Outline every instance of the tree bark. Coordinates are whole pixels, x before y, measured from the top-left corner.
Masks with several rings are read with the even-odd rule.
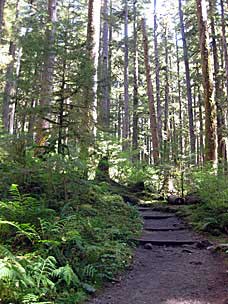
[[[194,160],[193,162],[195,163],[195,140],[196,142],[195,136],[193,118],[192,96],[191,85],[190,74],[189,61],[188,50],[185,32],[184,24],[184,20],[182,8],[182,0],[179,0],[179,11],[180,23],[181,33],[183,45],[183,50],[185,69],[185,74],[187,90],[188,109],[189,125],[190,140],[191,152],[191,159]]]
[[[104,0],[103,3],[103,35],[102,40],[103,40],[102,61],[102,113],[102,124],[103,128],[107,131],[109,129],[110,117],[110,108],[109,87],[109,70],[108,72],[109,66],[109,36],[108,11],[109,5],[108,7],[109,1],[108,0]]]
[[[88,0],[88,11],[87,34],[86,47],[87,57],[86,55],[87,62],[85,63],[89,69],[87,77],[84,81],[84,101],[83,106],[81,110],[81,125],[80,148],[80,157],[83,162],[87,163],[89,156],[89,146],[93,145],[96,134],[97,110],[97,72],[99,55],[100,33],[100,22],[101,4],[101,0]],[[85,171],[85,178],[87,174]]]
[[[149,104],[150,122],[150,126],[152,139],[153,147],[153,155],[154,163],[157,164],[159,163],[159,145],[158,138],[157,123],[154,100],[153,89],[151,75],[151,70],[149,58],[148,43],[148,39],[145,19],[142,19],[141,25],[142,25],[143,38],[144,56],[145,67],[146,71],[147,87],[147,92]]]
[[[216,164],[217,158],[217,147],[216,124],[216,108],[214,99],[213,77],[210,57],[209,36],[208,31],[207,18],[206,5],[205,0],[196,0],[198,25],[200,45],[201,55],[202,76],[203,80],[204,93],[205,115],[205,160],[210,161],[214,164]]]
[[[4,17],[4,12],[5,0],[0,0],[0,41],[1,43],[2,33],[2,29]]]
[[[180,71],[180,64],[179,51],[177,35],[176,33],[176,48],[177,66],[177,72],[178,90],[178,96],[179,114],[179,143],[180,155],[183,156],[183,126],[182,109],[181,92],[181,88]]]
[[[158,134],[160,147],[161,147],[162,139],[162,110],[161,106],[160,89],[160,66],[159,59],[158,46],[158,42],[157,35],[158,37],[157,28],[157,17],[156,4],[156,0],[154,0],[154,49],[155,63],[155,67],[156,87],[156,92],[157,110],[158,130]]]
[[[15,96],[16,86],[16,77],[17,77],[19,73],[19,68],[15,69],[16,61],[16,42],[14,41],[10,41],[9,50],[9,54],[11,58],[11,60],[7,67],[6,74],[6,82],[4,90],[3,99],[3,124],[5,131],[10,132],[8,133],[13,134],[14,126],[15,104],[15,99],[14,101]],[[15,25],[18,18],[19,8],[19,0],[17,0],[16,4],[15,13]],[[17,65],[18,66],[20,67],[20,51],[18,57],[19,61]],[[13,28],[13,32],[17,32],[17,30],[14,25]]]
[[[223,141],[223,131],[225,123],[224,117],[223,114],[222,104],[221,103],[224,98],[223,90],[221,90],[222,85],[221,80],[219,73],[219,68],[218,49],[216,39],[215,18],[214,19],[216,9],[215,2],[215,0],[210,0],[209,2],[210,16],[211,29],[212,41],[213,59],[214,63],[214,69],[215,91],[215,98],[217,109],[217,125],[218,147],[218,158],[220,161],[223,157],[223,150],[224,146]]]
[[[123,131],[123,150],[127,150],[128,149],[129,129],[129,48],[128,27],[128,17],[129,19],[128,12],[128,0],[125,0],[125,11],[124,15],[125,19],[124,28],[124,45],[125,43],[124,50],[124,110]]]
[[[168,31],[167,26],[166,24],[165,33],[165,76],[165,99],[164,118],[164,130],[165,134],[164,145],[163,151],[164,149],[164,157],[165,161],[168,161],[169,159],[169,71],[168,52]]]
[[[224,8],[224,1],[222,0],[220,0],[221,11],[222,27],[222,35],[223,43],[224,59],[225,63],[226,81],[226,95],[228,101],[228,50],[227,46],[226,31],[226,24]]]
[[[46,40],[47,46],[44,52],[44,56],[43,69],[41,75],[41,89],[40,93],[41,97],[40,98],[41,114],[38,122],[36,134],[36,143],[40,146],[45,145],[48,134],[48,130],[50,126],[48,120],[46,120],[50,114],[50,107],[53,97],[53,85],[54,69],[55,53],[54,49],[55,35],[55,25],[57,21],[57,0],[48,0],[48,23],[46,31]]]
[[[134,63],[133,61],[134,69],[134,81],[133,102],[133,130],[132,145],[134,153],[133,158],[133,162],[137,162],[139,158],[138,151],[137,153],[138,145],[138,104],[139,100],[138,91],[138,46],[137,22],[137,1],[134,1],[133,7],[134,13],[134,41],[133,45],[134,53]]]

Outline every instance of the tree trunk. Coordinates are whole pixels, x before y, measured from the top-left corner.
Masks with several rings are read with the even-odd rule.
[[[101,0],[93,1],[95,0],[88,0],[88,12],[87,35],[86,47],[87,54],[86,58],[87,60],[86,64],[89,69],[88,75],[86,79],[84,79],[85,86],[84,89],[84,102],[81,111],[81,125],[80,148],[80,157],[82,161],[86,164],[88,160],[89,156],[89,146],[94,142],[94,138],[96,135],[97,109],[97,71],[99,55],[100,33],[100,22],[101,4]],[[87,174],[85,171],[85,177]]]
[[[228,101],[228,51],[227,47],[226,32],[226,22],[224,10],[224,1],[222,0],[220,0],[221,11],[222,27],[222,35],[223,43],[224,59],[225,63],[226,79],[226,95]]]
[[[168,161],[169,159],[169,116],[169,71],[168,52],[168,37],[167,39],[168,33],[167,26],[166,24],[165,33],[165,100],[164,119],[164,129],[166,139],[165,137],[164,141],[164,157],[165,161]]]
[[[150,122],[151,133],[153,146],[153,155],[154,163],[157,164],[159,163],[159,146],[158,139],[157,122],[155,110],[154,99],[152,82],[151,75],[151,70],[149,58],[148,43],[148,39],[145,19],[142,19],[142,27],[143,37],[144,57],[145,67],[146,71],[147,87],[147,91],[149,104]]]
[[[138,101],[139,103],[138,91],[138,48],[137,19],[137,9],[136,4],[137,6],[137,1],[134,1],[134,8],[133,6],[134,14],[134,46],[133,44],[134,52],[134,64],[133,62],[134,68],[134,81],[133,102],[133,130],[132,145],[134,153],[133,160],[133,162],[137,162],[139,158],[138,151],[137,153],[138,145]]]
[[[160,147],[161,147],[162,141],[162,112],[160,94],[160,65],[159,60],[158,45],[157,34],[158,36],[157,29],[157,19],[156,4],[156,0],[154,0],[154,50],[155,62],[155,66],[156,86],[156,92],[157,110],[158,130],[158,134]]]
[[[49,123],[46,119],[50,114],[50,107],[53,97],[53,83],[54,69],[55,53],[54,49],[55,35],[55,24],[57,20],[57,0],[48,0],[48,23],[46,31],[46,40],[47,46],[44,52],[44,56],[43,69],[41,76],[41,89],[40,96],[41,116],[39,119],[37,127],[36,142],[39,146],[44,145],[46,141],[48,135]]]
[[[200,44],[201,56],[202,73],[204,92],[205,116],[205,161],[211,161],[215,166],[217,159],[217,147],[216,124],[216,109],[214,100],[213,78],[212,69],[210,59],[209,35],[208,32],[207,18],[206,5],[205,0],[196,0],[197,8],[198,27]]]
[[[16,58],[16,45],[15,41],[10,41],[9,50],[9,54],[11,58],[11,60],[7,67],[6,74],[6,82],[4,90],[3,99],[3,125],[5,130],[11,134],[13,134],[14,124],[15,104],[15,100],[12,100],[15,98],[16,84],[15,70]],[[16,4],[15,13],[15,25],[18,18],[19,8],[19,0],[17,0]],[[17,33],[17,30],[14,25],[13,28],[13,32]],[[19,72],[19,71],[17,68],[16,75],[17,77]],[[19,67],[20,65],[20,51],[19,53]]]
[[[128,2],[129,1],[125,0],[125,14],[124,35],[125,44],[124,51],[124,110],[123,131],[123,150],[127,150],[128,149],[129,129],[129,53],[128,24]]]
[[[2,29],[4,17],[4,12],[5,0],[0,0],[0,41],[1,43],[2,33]]]
[[[180,64],[179,51],[177,35],[176,33],[176,48],[177,66],[177,72],[178,90],[178,96],[179,114],[179,146],[181,158],[183,155],[183,137],[182,139],[183,133],[183,127],[182,110],[181,92],[181,88],[180,71]]]
[[[191,155],[191,159],[194,160],[193,162],[195,163],[195,136],[193,118],[192,98],[191,83],[190,77],[189,60],[187,44],[186,39],[184,24],[184,21],[182,7],[182,0],[179,0],[179,11],[180,23],[181,33],[183,45],[183,51],[185,68],[185,72],[187,91],[188,108],[189,126],[190,137]]]
[[[12,58],[10,63],[8,64],[6,74],[6,82],[4,90],[3,103],[3,123],[4,129],[8,132],[9,132],[10,126],[10,114],[12,110],[13,104],[12,98],[13,94],[14,82],[13,77],[14,79],[14,70],[16,51],[16,47],[15,43],[11,40],[9,50],[9,54]]]
[[[103,42],[102,59],[102,111],[102,124],[103,128],[107,131],[109,129],[110,115],[110,111],[109,84],[109,61],[108,63],[109,57],[109,34],[108,13],[108,0],[104,0],[103,3],[103,36],[102,38]]]
[[[210,14],[211,31],[212,37],[212,48],[213,52],[214,68],[215,90],[215,100],[217,108],[217,125],[218,147],[218,159],[221,161],[223,157],[223,131],[225,123],[222,106],[221,102],[222,102],[224,96],[223,91],[224,90],[221,90],[222,85],[221,80],[219,73],[220,73],[219,68],[218,49],[216,39],[215,18],[214,19],[216,7],[215,4],[215,0],[210,0],[209,2]]]

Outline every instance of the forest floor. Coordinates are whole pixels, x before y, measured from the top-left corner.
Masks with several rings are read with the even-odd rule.
[[[201,236],[189,229],[183,221],[174,214],[166,213],[152,210],[148,208],[139,208],[139,211],[144,219],[144,228],[143,233],[139,241],[139,245],[135,252],[134,260],[129,270],[118,279],[117,282],[108,284],[104,290],[88,302],[88,304],[228,304],[228,276],[227,271],[228,267],[220,254],[207,249],[204,241]]]

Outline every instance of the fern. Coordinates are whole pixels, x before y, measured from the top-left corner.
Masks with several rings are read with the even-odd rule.
[[[35,261],[34,261],[30,267],[31,275],[34,279],[36,283],[37,288],[43,287],[52,289],[56,286],[55,285],[50,279],[53,274],[53,273],[56,268],[56,259],[52,256],[50,256],[45,259],[44,259],[40,256],[38,256]]]
[[[47,301],[43,302],[44,301],[40,302],[40,296],[38,296],[34,294],[28,294],[26,295],[22,298],[22,303],[25,304],[54,304],[54,302]]]
[[[91,279],[95,279],[94,278],[97,272],[96,268],[92,265],[89,265],[85,266],[82,272],[83,278]]]
[[[47,236],[49,237],[53,235],[53,236],[60,235],[62,230],[63,230],[64,222],[62,221],[58,221],[53,223],[46,220],[40,218],[39,220],[40,222],[41,233],[44,238]]]
[[[17,184],[12,184],[9,190],[11,197],[12,195],[13,200],[18,202],[22,202],[22,197],[19,191],[18,186]]]
[[[78,286],[80,282],[78,277],[75,273],[72,268],[68,263],[67,265],[59,268],[53,271],[53,275],[56,277],[57,277],[62,281],[63,281],[67,284],[68,288],[71,284],[76,287]]]
[[[41,239],[39,235],[31,225],[27,224],[19,224],[11,221],[3,220],[0,219],[0,226],[3,225],[8,225],[13,227],[17,229],[19,233],[20,234],[25,235],[32,243],[35,240]]]

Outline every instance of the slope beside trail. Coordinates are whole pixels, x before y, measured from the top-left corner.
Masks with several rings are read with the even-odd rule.
[[[149,208],[144,208],[140,207],[139,211],[144,219],[144,229],[141,237],[138,241],[139,245],[135,252],[134,260],[130,270],[123,275],[117,283],[110,284],[98,295],[89,301],[88,304],[228,304],[228,279],[227,268],[221,256],[217,253],[213,253],[205,247],[201,237],[190,230],[176,215],[171,213],[157,212]]]

